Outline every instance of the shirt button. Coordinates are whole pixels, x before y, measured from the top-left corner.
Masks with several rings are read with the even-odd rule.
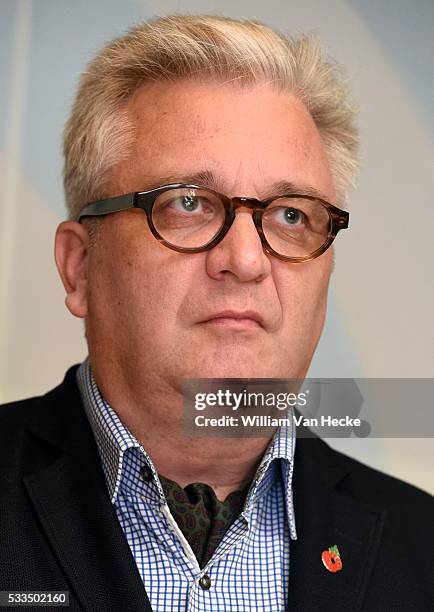
[[[210,588],[211,584],[211,580],[209,576],[205,574],[205,575],[202,576],[199,581],[199,585],[205,590],[207,590]]]
[[[151,469],[146,465],[144,465],[141,469],[140,471],[142,479],[146,482],[150,482],[153,478],[153,475]]]

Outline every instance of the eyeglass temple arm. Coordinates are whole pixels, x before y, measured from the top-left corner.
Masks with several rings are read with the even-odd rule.
[[[348,228],[349,224],[349,214],[347,211],[343,211],[339,209],[336,209],[340,212],[332,211],[334,225],[336,233],[340,231],[339,230]]]
[[[76,219],[79,223],[81,219],[87,216],[100,216],[129,209],[135,207],[136,197],[137,193],[133,192],[128,194],[91,203],[82,210],[80,212]]]

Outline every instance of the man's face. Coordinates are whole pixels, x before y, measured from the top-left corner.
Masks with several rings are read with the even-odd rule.
[[[106,360],[117,364],[131,383],[144,385],[160,381],[178,388],[182,377],[304,377],[320,336],[325,316],[327,289],[332,266],[332,248],[317,259],[303,263],[287,263],[264,253],[249,210],[241,209],[226,237],[210,251],[196,254],[180,254],[160,244],[150,232],[144,212],[134,209],[102,218],[100,236],[88,259],[89,282],[86,290],[87,334],[92,362]],[[174,182],[189,182],[192,175],[205,172],[216,177],[212,187],[227,195],[263,198],[273,195],[273,186],[282,181],[290,181],[301,188],[312,187],[333,203],[335,194],[322,140],[308,112],[299,101],[266,85],[246,87],[185,81],[149,85],[137,91],[129,106],[137,137],[131,158],[114,167],[109,177],[109,196],[139,190]]]

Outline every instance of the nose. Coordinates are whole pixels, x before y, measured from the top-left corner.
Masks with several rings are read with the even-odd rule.
[[[271,264],[268,256],[264,251],[260,237],[254,224],[251,211],[247,209],[238,209],[235,214],[235,218],[231,227],[221,242],[207,253],[207,273],[212,277],[220,280],[229,273],[242,282],[254,281],[258,282],[265,279],[271,273]]]

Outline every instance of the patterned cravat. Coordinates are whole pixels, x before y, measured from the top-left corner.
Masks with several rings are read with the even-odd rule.
[[[213,489],[209,485],[202,483],[193,483],[188,485],[183,489],[174,481],[159,475],[160,481],[170,510],[179,527],[189,543],[202,569],[205,566],[229,527],[241,512],[249,487],[242,490],[230,493],[224,502],[218,500]]]

